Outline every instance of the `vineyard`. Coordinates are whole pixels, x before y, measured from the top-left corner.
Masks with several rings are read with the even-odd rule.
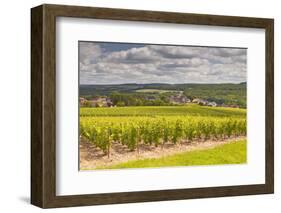
[[[189,106],[146,107],[124,107],[102,108],[80,108],[80,135],[88,141],[92,143],[110,157],[111,149],[113,143],[119,143],[128,148],[129,150],[138,152],[140,145],[144,144],[150,146],[164,146],[164,144],[179,144],[186,141],[191,142],[197,141],[202,143],[207,140],[220,140],[232,137],[242,136],[246,135],[246,110],[242,109],[220,108],[214,108],[191,105]]]

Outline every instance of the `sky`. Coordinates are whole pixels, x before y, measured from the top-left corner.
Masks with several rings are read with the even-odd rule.
[[[188,46],[160,45],[120,43],[100,42],[84,42],[79,41],[79,62],[80,84],[117,84],[136,83],[140,84],[153,83],[167,83],[171,84],[194,83],[237,83],[246,82],[247,60],[247,50],[242,48],[230,48],[210,47]]]

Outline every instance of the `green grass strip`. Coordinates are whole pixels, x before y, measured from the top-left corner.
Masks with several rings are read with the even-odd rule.
[[[247,158],[246,157],[246,152],[247,148],[246,144],[246,140],[240,140],[242,141],[233,142],[215,147],[210,149],[205,150],[191,151],[160,158],[151,158],[139,160],[134,160],[122,163],[107,167],[100,167],[96,169],[111,169],[132,168],[142,168],[155,167],[153,168],[161,167],[184,166],[207,165],[235,164],[239,164],[246,163]]]

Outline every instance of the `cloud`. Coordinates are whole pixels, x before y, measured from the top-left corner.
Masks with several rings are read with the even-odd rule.
[[[92,65],[90,64],[97,63],[102,53],[100,46],[94,43],[82,42],[80,42],[79,45],[79,61],[80,65],[85,66]],[[87,67],[82,67],[85,68]]]
[[[149,45],[143,45],[137,46],[133,44],[131,49],[129,44],[124,45],[113,42],[114,48],[110,46],[111,42],[104,45],[100,43],[88,42],[79,42],[79,48],[80,80],[81,84],[111,84],[134,83],[227,83],[237,83],[246,81],[246,69],[247,49],[228,48],[181,46]]]

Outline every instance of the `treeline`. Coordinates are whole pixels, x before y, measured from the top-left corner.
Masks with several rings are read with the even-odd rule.
[[[134,93],[124,93],[114,92],[110,94],[109,97],[114,105],[119,106],[161,106],[174,105],[169,102],[168,97],[167,95],[149,95]]]
[[[209,101],[213,101],[217,103],[219,105],[225,104],[226,105],[237,105],[242,108],[246,108],[246,84],[239,84],[237,85],[211,85],[213,86],[207,85],[201,85],[200,87],[185,89],[184,91],[184,95],[191,99],[191,100],[195,98],[200,98]]]

